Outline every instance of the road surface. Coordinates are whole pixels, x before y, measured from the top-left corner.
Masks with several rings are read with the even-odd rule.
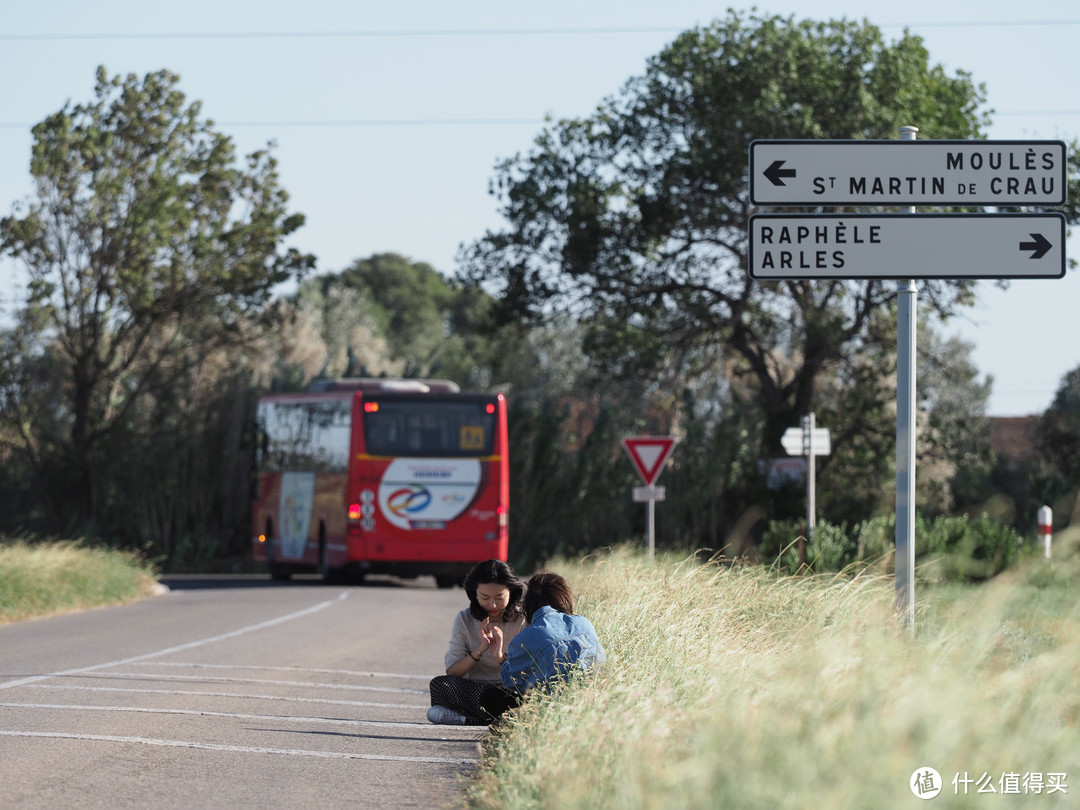
[[[462,589],[439,590],[425,577],[409,583],[389,579],[360,586],[328,587],[309,579],[274,584],[261,577],[165,578],[171,592],[135,604],[0,626],[0,808],[304,808],[309,807],[438,808],[460,799],[463,776],[476,766],[484,727],[431,726],[426,720],[428,679],[444,670],[442,660],[454,613],[467,604]]]

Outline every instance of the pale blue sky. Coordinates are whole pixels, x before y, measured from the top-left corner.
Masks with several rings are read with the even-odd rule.
[[[65,103],[91,100],[95,67],[103,63],[111,74],[169,69],[181,75],[181,89],[247,152],[274,139],[283,184],[309,222],[293,242],[318,256],[320,272],[336,271],[377,251],[396,251],[452,274],[458,246],[501,224],[487,186],[497,160],[528,149],[546,114],[559,118],[587,115],[682,30],[723,15],[730,4],[694,0],[515,3],[375,2],[191,1],[181,4],[62,0],[31,3],[0,1],[0,215],[28,194],[29,127]],[[758,11],[818,19],[867,18],[894,39],[905,24],[923,37],[934,62],[969,72],[987,85],[989,105],[997,111],[989,136],[1000,139],[1069,139],[1080,134],[1080,100],[1075,89],[1080,70],[1080,7],[1072,0],[1048,0],[1030,5],[1009,2],[762,1]],[[983,281],[979,305],[949,329],[976,344],[974,358],[982,373],[994,376],[990,415],[1021,415],[1046,409],[1063,374],[1080,365],[1080,342],[1075,337],[1080,284],[1073,273],[1063,280],[1015,281],[1006,293]],[[13,264],[0,262],[0,297],[8,301],[20,292]],[[1080,258],[1080,241],[1072,239],[1069,255]]]

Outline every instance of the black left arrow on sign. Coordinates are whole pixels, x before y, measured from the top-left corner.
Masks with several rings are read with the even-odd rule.
[[[783,169],[784,160],[776,160],[763,172],[764,176],[775,186],[786,186],[782,178],[794,178],[796,175],[796,169]]]
[[[1029,259],[1040,259],[1051,249],[1052,245],[1045,237],[1040,234],[1034,233],[1029,234],[1034,241],[1030,242],[1019,242],[1019,251],[1034,251]]]

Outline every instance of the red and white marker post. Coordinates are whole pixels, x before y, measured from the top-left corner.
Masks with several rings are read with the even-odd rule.
[[[1051,556],[1052,524],[1052,510],[1049,506],[1045,505],[1040,507],[1037,513],[1038,527],[1038,534],[1043,543],[1045,557],[1050,560]]]

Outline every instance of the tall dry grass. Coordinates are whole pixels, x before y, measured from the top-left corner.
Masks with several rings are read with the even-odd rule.
[[[25,540],[0,538],[0,624],[30,618],[131,601],[149,593],[155,585],[154,573],[151,566],[131,553],[87,546],[77,541],[29,542]]]
[[[893,621],[894,581],[884,577],[782,578],[761,569],[718,566],[694,560],[648,562],[639,556],[619,551],[556,568],[569,576],[579,597],[578,611],[593,619],[609,657],[599,674],[532,699],[491,734],[484,746],[483,766],[467,792],[470,805],[482,808],[887,808],[920,804],[909,785],[916,770],[932,766],[945,783],[936,803],[951,807],[1067,807],[1080,793],[1080,592],[1076,555],[1048,566],[1039,562],[982,586],[920,587],[914,635]],[[1065,793],[1011,793],[1012,781],[1033,774],[1063,774],[1077,783]],[[966,772],[973,781],[987,775],[998,790],[996,798],[959,782],[956,796],[951,780]]]

